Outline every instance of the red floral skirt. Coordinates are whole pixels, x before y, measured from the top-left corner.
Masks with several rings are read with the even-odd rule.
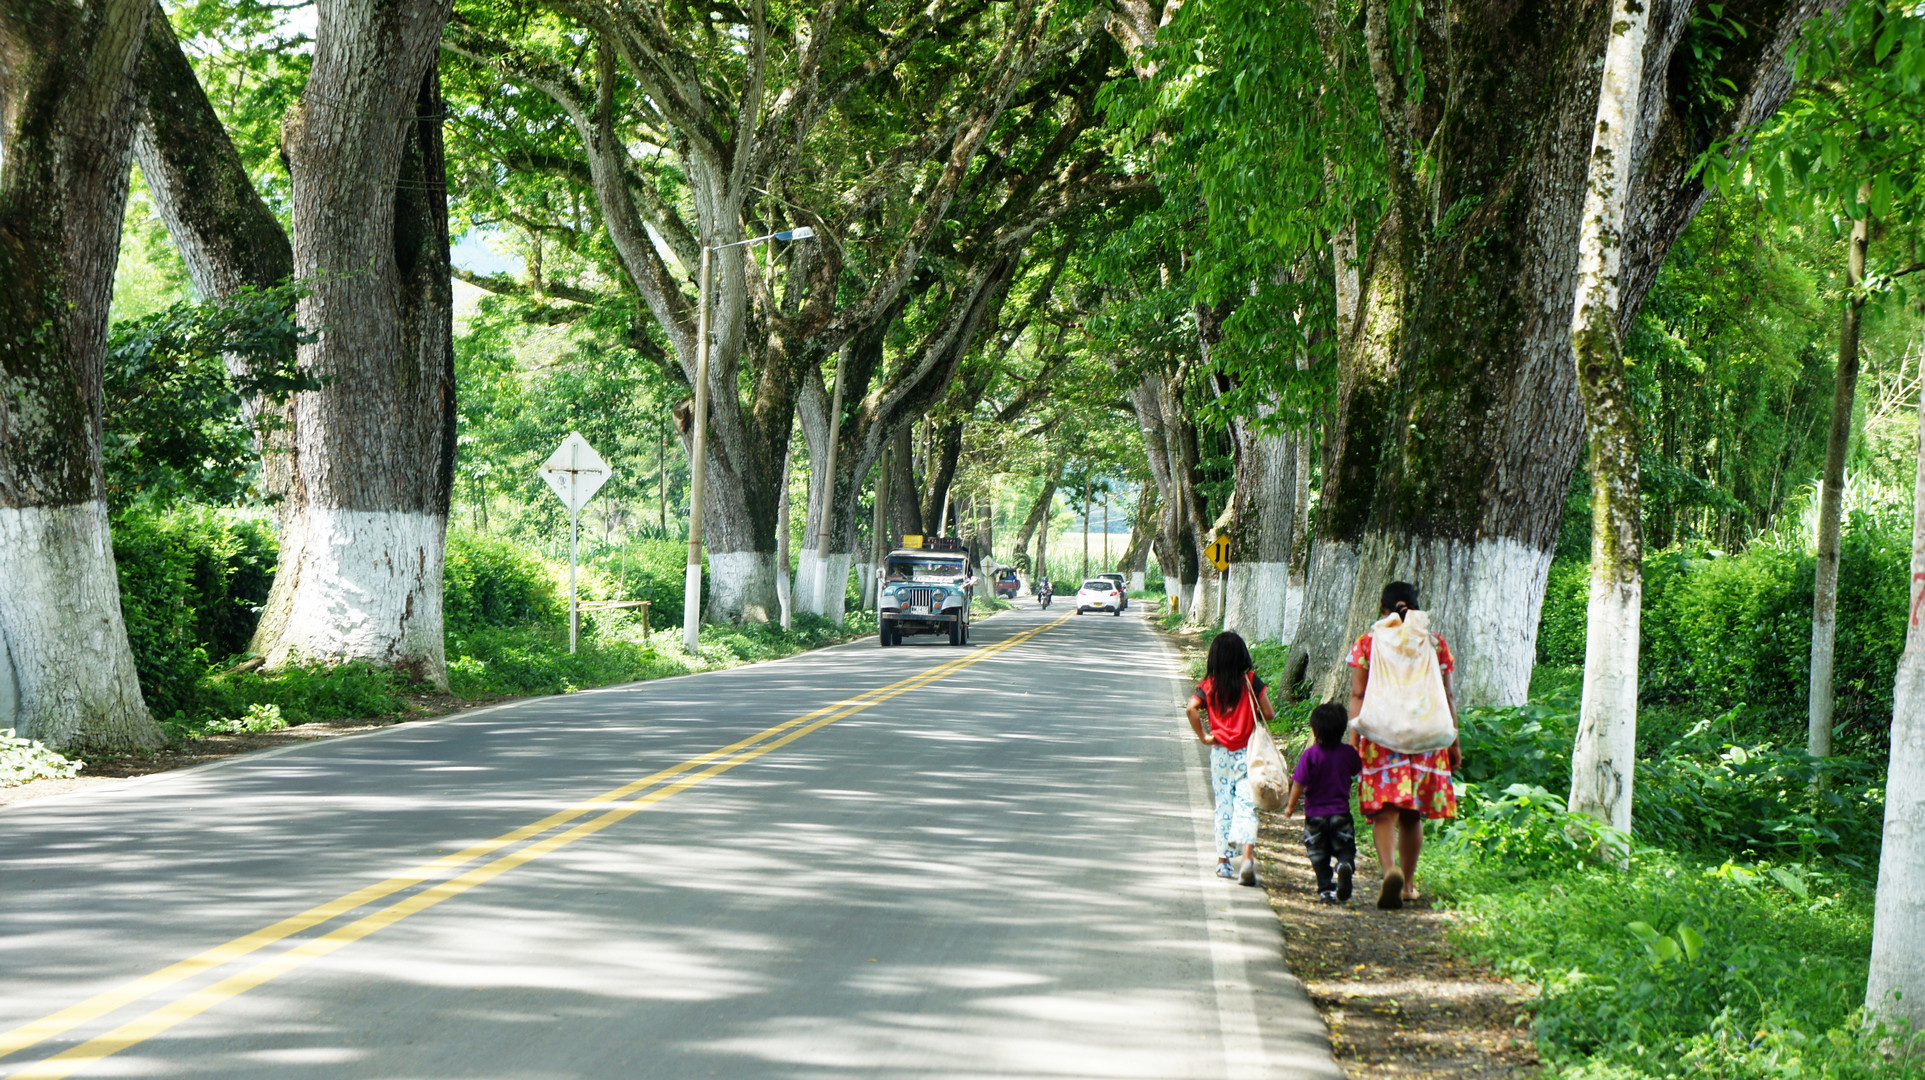
[[[1448,748],[1417,754],[1404,754],[1385,748],[1358,734],[1357,747],[1362,760],[1361,804],[1364,815],[1371,816],[1386,807],[1416,810],[1426,818],[1452,818],[1456,816],[1456,796],[1451,777]]]

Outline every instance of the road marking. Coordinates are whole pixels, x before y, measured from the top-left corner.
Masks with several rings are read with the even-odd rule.
[[[606,828],[643,809],[854,714],[931,683],[1024,642],[1068,620],[1068,614],[999,643],[908,678],[793,718],[728,746],[696,756],[490,840],[419,866],[410,872],[356,891],[0,1035],[0,1056],[8,1055],[116,1010],[199,973],[213,969],[366,904],[431,879],[437,870],[448,870],[544,832],[672,777],[684,777],[608,810],[596,818],[471,869],[175,1001],[61,1053],[10,1072],[7,1080],[56,1080],[161,1033],[221,1003],[523,865]]]

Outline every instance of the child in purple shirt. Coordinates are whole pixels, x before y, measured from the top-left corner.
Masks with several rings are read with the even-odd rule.
[[[1350,804],[1351,789],[1363,766],[1357,749],[1342,742],[1348,724],[1348,712],[1342,704],[1326,703],[1313,710],[1309,721],[1315,740],[1299,757],[1284,815],[1292,815],[1301,799],[1305,809],[1305,845],[1317,877],[1319,899],[1328,904],[1346,901],[1351,897],[1356,847]]]

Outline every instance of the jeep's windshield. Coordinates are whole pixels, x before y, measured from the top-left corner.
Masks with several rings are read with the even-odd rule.
[[[951,582],[965,576],[964,561],[961,557],[932,556],[891,556],[886,561],[886,577],[893,581],[930,581]]]

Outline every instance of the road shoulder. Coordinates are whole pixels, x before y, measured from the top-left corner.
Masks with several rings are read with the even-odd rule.
[[[1207,784],[1207,750],[1187,742],[1179,758],[1184,768],[1192,821],[1196,836],[1196,872],[1209,938],[1215,990],[1229,1076],[1234,1080],[1342,1080],[1344,1074],[1334,1059],[1328,1028],[1305,987],[1288,966],[1282,928],[1265,889],[1244,887],[1215,876],[1212,797]],[[1151,626],[1149,632],[1166,659],[1172,717],[1180,710],[1188,688],[1179,654],[1167,637]]]

